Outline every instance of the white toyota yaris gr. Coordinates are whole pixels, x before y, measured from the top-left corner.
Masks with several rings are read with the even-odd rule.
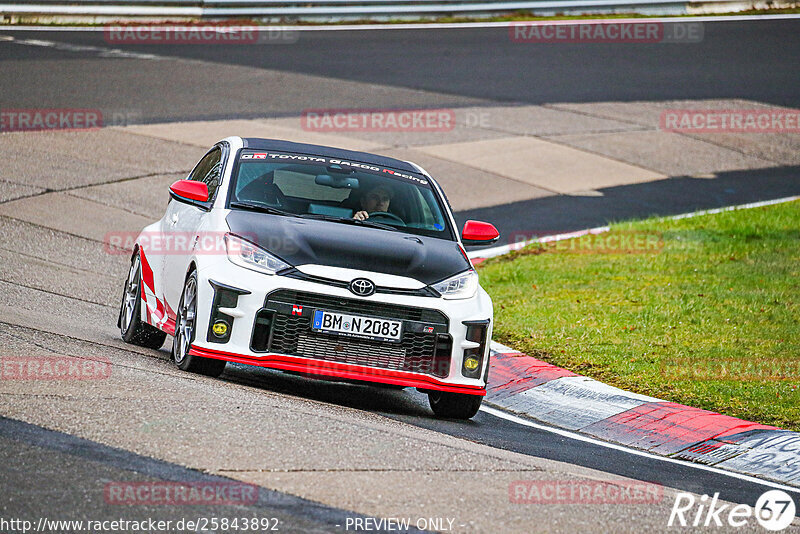
[[[492,304],[466,254],[462,244],[488,244],[500,237],[492,224],[468,220],[459,236],[451,209],[439,185],[423,169],[412,163],[367,153],[275,140],[231,137],[217,143],[199,162],[188,177],[170,186],[171,199],[162,219],[144,229],[136,239],[118,321],[124,341],[153,348],[161,347],[167,334],[174,335],[172,357],[180,369],[218,377],[229,361],[325,378],[393,387],[414,387],[428,394],[433,413],[448,418],[474,417],[485,394],[493,313]]]

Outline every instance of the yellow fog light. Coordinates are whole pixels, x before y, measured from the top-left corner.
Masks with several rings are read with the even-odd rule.
[[[469,371],[474,371],[478,368],[480,361],[475,357],[469,356],[464,362],[464,368]]]
[[[228,330],[228,324],[224,321],[219,320],[215,322],[212,327],[212,331],[216,337],[223,337],[227,334]]]

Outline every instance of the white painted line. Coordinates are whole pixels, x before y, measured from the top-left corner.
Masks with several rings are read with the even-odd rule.
[[[490,258],[505,254],[533,243],[542,243],[574,238],[589,234],[597,234],[610,231],[609,225],[562,234],[541,237],[536,239],[479,250],[474,250],[467,253],[469,259],[480,258]],[[745,209],[749,209],[774,205],[799,200],[800,196],[791,196],[776,199],[699,211],[676,215],[657,218],[654,220],[676,220]]]
[[[700,216],[744,209],[749,209],[779,204],[793,201],[800,200],[800,196],[791,196],[778,199],[757,202],[740,205],[719,208],[699,211],[690,213],[664,217],[660,220],[677,220],[696,217]]]
[[[534,243],[542,243],[553,242],[575,238],[590,234],[598,234],[606,232],[610,230],[610,226],[602,226],[593,228],[560,234],[538,237],[534,239],[475,251],[468,252],[467,254],[470,259],[477,258],[488,258],[501,255],[523,248],[528,245]]]
[[[559,435],[566,438],[593,444],[637,456],[705,471],[787,491],[800,494],[800,488],[785,485],[730,471],[719,469],[711,466],[679,460],[633,449],[581,435],[570,431],[539,424],[488,406],[482,406],[479,410],[491,415],[524,426]]]
[[[72,52],[92,52],[97,53],[99,57],[108,58],[121,58],[151,60],[172,60],[181,59],[167,56],[163,56],[126,51],[120,49],[99,47],[84,45],[73,45],[68,43],[49,41],[34,39],[16,39],[12,37],[9,40],[21,45],[52,48],[58,50]],[[198,61],[186,57],[185,61]],[[0,36],[0,40],[4,40],[4,36]]]
[[[350,31],[425,30],[486,28],[510,27],[511,22],[469,22],[467,23],[440,23],[352,24],[348,25],[258,26],[259,31],[291,30],[298,31]],[[672,23],[687,22],[721,22],[744,21],[783,20],[800,19],[800,14],[777,14],[773,15],[747,15],[668,17],[640,18],[630,20],[643,23],[650,22]],[[105,28],[94,26],[90,27],[76,26],[17,26],[0,25],[0,29],[4,31],[47,31],[51,32],[68,31],[102,32]],[[514,21],[515,23],[548,24],[605,24],[619,22],[624,19],[573,19],[569,20],[537,21]],[[112,25],[121,24],[117,22]]]

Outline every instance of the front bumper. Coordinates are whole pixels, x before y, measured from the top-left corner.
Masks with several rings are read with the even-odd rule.
[[[491,300],[481,288],[472,299],[456,300],[420,296],[377,293],[369,297],[357,297],[345,288],[318,282],[262,274],[225,262],[217,261],[199,270],[197,333],[190,354],[205,357],[335,379],[379,383],[466,394],[485,395],[492,313]],[[400,343],[378,342],[311,332],[310,317],[316,309],[403,320],[404,332]],[[485,323],[484,341],[477,350],[476,343],[467,339],[469,324]],[[463,365],[465,350],[474,355],[481,350],[479,371],[465,372]],[[228,324],[226,335],[221,337],[214,334],[213,323],[221,320]]]
[[[387,384],[418,388],[422,390],[432,390],[485,396],[485,388],[481,386],[471,386],[446,383],[427,376],[411,373],[378,368],[374,368],[279,354],[264,354],[257,358],[221,351],[203,348],[193,345],[190,350],[190,355],[287,371],[316,376],[316,377]]]

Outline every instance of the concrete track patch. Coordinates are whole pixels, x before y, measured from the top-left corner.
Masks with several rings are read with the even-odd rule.
[[[510,137],[501,139],[421,147],[416,149],[434,156],[467,165],[556,193],[567,193],[662,179],[663,175],[624,163],[532,137]]]
[[[40,196],[17,200],[0,205],[0,215],[2,215],[100,242],[104,242],[108,232],[137,232],[153,221],[149,218],[64,193],[49,193]]]

